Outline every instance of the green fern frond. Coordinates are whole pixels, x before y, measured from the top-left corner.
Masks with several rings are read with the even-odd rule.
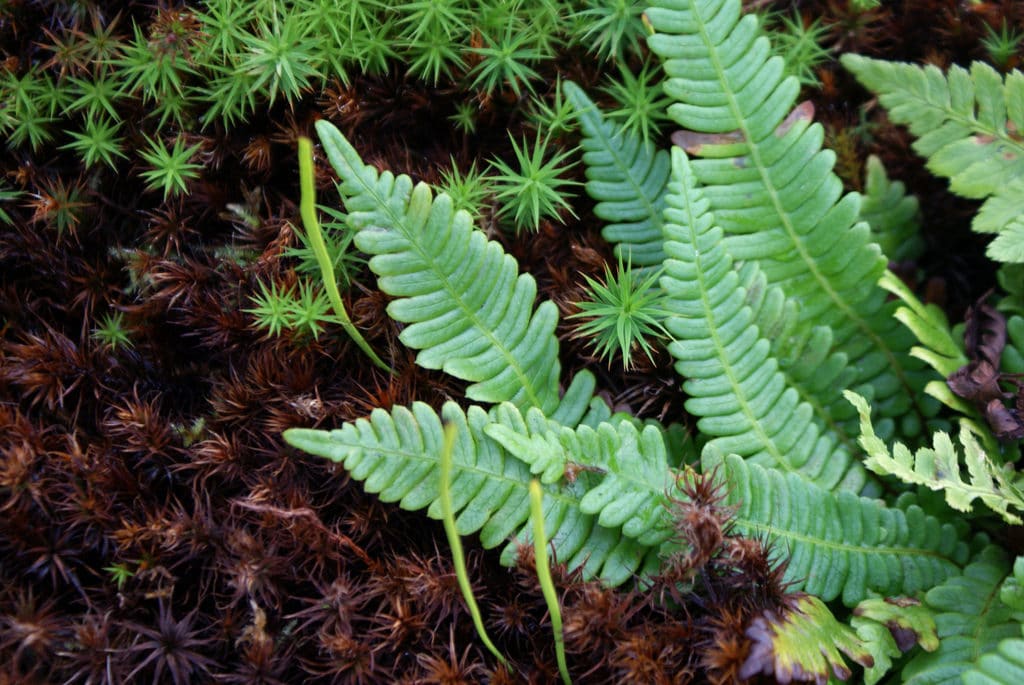
[[[910,595],[934,586],[959,573],[968,553],[967,545],[959,539],[953,526],[925,514],[921,508],[913,505],[905,510],[887,507],[878,500],[859,497],[849,491],[829,492],[794,474],[763,468],[732,454],[722,459],[706,450],[703,460],[705,472],[719,464],[729,486],[728,503],[737,507],[732,524],[746,537],[764,537],[789,561],[784,576],[794,587],[829,601],[841,596],[843,604],[853,607],[872,592],[886,596]]]
[[[667,509],[668,495],[676,489],[674,471],[669,467],[668,455],[661,432],[654,426],[639,428],[627,421],[601,424],[595,429],[585,425],[572,429],[552,423],[536,409],[530,409],[522,419],[512,405],[506,403],[494,411],[497,422],[485,428],[485,432],[511,454],[529,465],[533,474],[539,474],[543,483],[557,483],[570,468],[586,469],[588,489],[578,505],[583,513],[597,516],[600,524],[607,528],[622,528],[622,533],[649,547],[655,547],[669,538],[672,528]]]
[[[892,475],[904,482],[927,487],[932,490],[944,492],[948,504],[957,511],[970,512],[973,499],[980,499],[1011,524],[1021,524],[1022,518],[1009,511],[1011,507],[1024,512],[1024,492],[1019,487],[1020,479],[1015,472],[1008,472],[996,465],[981,447],[974,433],[965,426],[961,427],[959,438],[969,475],[969,483],[962,479],[959,453],[947,433],[940,431],[933,436],[933,447],[921,447],[914,454],[903,443],[895,443],[891,452],[873,431],[868,403],[860,395],[846,391],[846,398],[856,406],[860,415],[862,433],[860,443],[868,454],[865,466],[880,475]]]
[[[686,402],[687,411],[699,417],[698,428],[712,438],[708,445],[724,453],[735,453],[767,466],[797,471],[829,490],[839,487],[859,492],[868,482],[863,468],[855,462],[835,434],[822,428],[821,415],[790,386],[770,353],[771,345],[760,333],[719,228],[697,183],[683,150],[672,149],[672,177],[666,199],[664,222],[666,261],[662,286],[668,295],[664,307],[673,313],[664,324],[675,340],[669,347],[690,399]]]
[[[936,623],[941,640],[938,648],[935,652],[918,654],[908,662],[901,672],[901,682],[907,685],[922,685],[936,683],[959,683],[964,674],[984,662],[986,670],[1003,671],[1002,664],[993,664],[991,656],[998,651],[1004,640],[1020,639],[1024,612],[1009,606],[1000,600],[1000,589],[1010,572],[1009,562],[1002,551],[994,547],[987,547],[960,575],[952,577],[926,593],[925,602],[936,614]],[[970,682],[994,682],[986,680],[977,680],[975,674]],[[1006,683],[1016,683],[1020,680],[1010,680]]]
[[[871,226],[872,240],[879,244],[882,252],[890,262],[900,262],[917,258],[924,249],[924,242],[919,234],[920,222],[920,210],[916,196],[906,194],[905,185],[900,181],[891,181],[880,159],[874,155],[869,155],[866,164],[864,190],[860,218]]]
[[[516,542],[530,542],[528,487],[531,467],[508,452],[486,434],[497,425],[507,426],[517,434],[527,422],[539,425],[547,421],[536,408],[525,420],[509,402],[489,414],[477,406],[464,411],[451,401],[444,406],[440,416],[426,404],[414,403],[411,408],[396,406],[390,411],[375,409],[368,418],[348,423],[336,430],[287,429],[283,438],[295,448],[342,463],[353,479],[363,482],[364,490],[408,510],[427,509],[428,517],[441,518],[439,482],[440,457],[444,440],[442,420],[457,426],[457,436],[452,455],[451,500],[459,535],[479,534],[483,547],[492,548],[514,539],[503,551],[502,562],[510,566],[516,560]],[[598,524],[599,515],[584,512],[584,499],[601,474],[583,471],[574,482],[546,485],[544,500],[545,528],[558,560],[571,570],[581,568],[585,578],[599,577],[610,585],[622,584],[640,569],[651,571],[658,565],[656,550],[625,534],[622,529]],[[576,460],[585,461],[584,455],[573,455]]]
[[[315,124],[328,157],[342,181],[338,188],[345,202],[351,224],[359,230],[354,240],[359,249],[373,256],[368,264],[378,277],[379,288],[397,298],[387,306],[390,317],[407,324],[399,337],[403,343],[419,351],[417,363],[426,368],[441,370],[472,383],[465,393],[471,399],[484,402],[510,401],[521,407],[537,406],[549,414],[558,406],[558,343],[554,333],[558,315],[556,305],[547,301],[532,309],[537,292],[536,281],[526,273],[519,276],[516,261],[474,227],[469,213],[453,210],[452,201],[445,193],[433,198],[427,184],[414,185],[407,175],[395,177],[389,172],[380,173],[366,165],[338,129],[324,120]]]
[[[919,601],[908,598],[884,598],[873,597],[864,600],[857,605],[850,620],[851,627],[855,630],[873,658],[873,664],[864,670],[864,685],[874,685],[893,668],[893,660],[901,659],[904,653],[917,644],[930,653],[938,648],[939,642],[933,612]]]
[[[813,109],[808,105],[793,106],[800,87],[796,77],[786,77],[782,58],[772,57],[768,39],[759,34],[756,16],[741,16],[741,0],[665,0],[646,11],[656,33],[649,38],[650,48],[664,59],[665,91],[677,101],[669,109],[670,116],[685,129],[672,138],[697,157],[691,164],[725,236],[726,247],[736,260],[757,260],[771,284],[780,285],[788,297],[800,302],[800,317],[805,325],[829,325],[833,330],[833,351],[846,354],[850,364],[858,370],[857,387],[874,386],[875,402],[885,416],[900,417],[914,413],[915,382],[905,374],[910,338],[892,318],[884,293],[873,285],[886,266],[866,224],[857,222],[861,197],[855,193],[842,196],[842,182],[833,172],[835,153],[822,149],[823,127],[811,123]],[[910,432],[920,429],[921,415],[904,427]]]
[[[643,141],[635,134],[605,119],[594,103],[576,84],[567,81],[563,85],[565,96],[574,107],[583,137],[581,144],[584,151],[583,159],[586,169],[586,191],[596,202],[594,214],[607,223],[602,231],[603,237],[615,245],[615,254],[622,259],[627,259],[636,267],[658,267],[664,259],[662,229],[662,212],[664,205],[664,195],[670,172],[669,155],[664,151],[656,150],[652,143]]]
[[[1019,206],[1024,195],[1024,144],[1018,132],[1024,129],[1024,74],[1015,70],[1003,78],[994,68],[982,62],[973,62],[969,70],[954,65],[944,74],[934,65],[920,66],[872,59],[848,53],[841,61],[865,87],[877,94],[894,122],[907,125],[917,139],[913,144],[914,150],[927,159],[927,166],[933,173],[950,179],[950,189],[961,196],[977,199],[991,198],[999,204]],[[1024,262],[1024,225],[1014,221],[1016,210],[1009,216],[986,203],[972,225],[975,231],[1001,234],[989,247],[989,256],[1000,261]]]

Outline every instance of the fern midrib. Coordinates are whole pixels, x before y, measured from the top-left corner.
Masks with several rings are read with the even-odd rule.
[[[475,312],[466,305],[459,292],[455,289],[450,281],[447,273],[437,268],[436,263],[432,256],[425,252],[403,222],[404,216],[396,216],[390,205],[377,192],[375,187],[367,185],[360,174],[356,173],[355,176],[366,193],[372,196],[379,207],[383,207],[391,219],[392,226],[397,227],[423,262],[429,265],[434,273],[439,275],[445,290],[463,313],[471,322],[475,329],[489,341],[492,347],[497,349],[520,381],[520,386],[525,390],[531,405],[540,408],[544,407],[526,373],[519,362],[494,334],[490,328],[484,325]],[[527,327],[532,320],[534,313],[531,302],[531,314],[527,321]],[[454,221],[456,211],[454,207],[449,221]]]
[[[731,110],[748,145],[750,157],[754,160],[757,171],[770,198],[773,208],[793,246],[819,286],[840,310],[885,356],[908,396],[915,397],[909,381],[906,377],[901,364],[880,336],[870,327],[832,286],[828,279],[818,268],[814,259],[807,251],[793,225],[790,217],[780,203],[777,190],[771,180],[761,156],[759,147],[752,138],[745,118],[736,100],[734,90],[729,87],[724,89]],[[701,34],[720,83],[724,85],[729,83],[715,45],[707,32],[703,16],[696,3],[691,3]],[[920,415],[920,409],[915,398],[914,405]],[[921,414],[922,424],[925,418]]]
[[[987,126],[974,117],[964,115],[943,105],[932,102],[925,97],[920,97],[920,101],[926,105],[946,114],[946,118],[962,125],[970,130],[974,131],[975,135],[987,135],[1015,148],[1020,156],[1024,159],[1024,143],[1010,137],[1003,129],[993,128]],[[913,123],[908,120],[907,124]]]

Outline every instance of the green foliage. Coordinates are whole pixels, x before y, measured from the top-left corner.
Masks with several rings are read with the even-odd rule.
[[[456,431],[454,424],[447,423],[443,424],[444,440],[440,456],[439,500],[442,520],[452,553],[453,564],[462,595],[472,618],[477,633],[483,643],[498,660],[507,665],[507,661],[490,639],[483,624],[483,619],[470,582],[460,537],[457,530],[451,495],[451,474]]]
[[[476,223],[482,217],[482,207],[486,201],[493,193],[490,177],[484,172],[477,170],[475,161],[464,174],[457,167],[453,157],[449,169],[441,172],[441,181],[437,186],[437,190],[450,196],[456,211],[467,211]]]
[[[969,482],[965,482],[961,474],[960,457],[948,434],[940,431],[933,435],[933,447],[922,447],[913,453],[903,443],[896,443],[891,450],[874,433],[870,418],[870,409],[866,401],[856,393],[847,392],[846,396],[857,408],[861,418],[861,445],[869,457],[864,463],[867,468],[880,475],[892,475],[904,482],[924,486],[932,490],[944,492],[948,505],[959,511],[970,512],[973,499],[980,499],[1011,524],[1021,524],[1022,518],[1010,511],[1011,507],[1024,512],[1024,493],[1020,486],[1020,477],[1013,471],[1007,471],[992,461],[979,444],[977,438],[966,426],[961,428],[959,439],[969,476]]]
[[[488,549],[507,542],[510,536],[524,542],[532,539],[528,496],[530,465],[511,455],[487,434],[500,424],[520,435],[526,422],[538,428],[549,421],[537,410],[524,417],[510,404],[503,404],[501,413],[490,415],[475,405],[464,411],[453,402],[445,403],[440,416],[425,404],[416,402],[409,408],[395,406],[390,413],[378,408],[367,418],[348,423],[333,432],[290,428],[284,435],[286,442],[305,451],[342,463],[352,478],[362,482],[365,490],[411,511],[426,508],[429,517],[441,518],[439,495],[439,457],[444,442],[442,420],[457,427],[452,466],[451,497],[457,532],[460,536],[479,532],[482,545]],[[613,586],[627,581],[642,563],[656,563],[643,544],[619,529],[597,524],[606,503],[601,499],[584,509],[584,498],[595,475],[584,472],[574,483],[546,485],[543,510],[549,541],[557,558],[571,569],[581,568],[585,577],[600,577]],[[663,506],[656,504],[649,511],[664,531],[653,539],[665,538],[670,533]],[[662,498],[671,478],[666,469],[655,482]],[[516,543],[507,545],[501,559],[507,564],[514,563]],[[662,441],[656,428],[645,430],[645,444]],[[587,452],[573,455],[581,463],[591,462]],[[623,510],[616,506],[610,519],[623,519]],[[632,425],[625,421],[619,428],[627,436]],[[635,521],[633,509],[625,509],[625,517]],[[663,442],[657,457],[665,457]],[[622,457],[630,454],[628,447],[621,449]]]
[[[640,54],[642,42],[646,34],[642,19],[644,5],[636,0],[586,0],[585,8],[577,12],[576,17],[582,30],[580,38],[581,43],[603,60],[623,61],[630,55]]]
[[[531,103],[526,115],[528,119],[536,131],[546,131],[555,136],[559,136],[576,129],[575,110],[573,104],[565,98],[564,83],[559,75],[556,79],[555,83],[551,90],[553,94],[548,97],[531,96]]]
[[[256,325],[264,329],[270,337],[276,337],[286,330],[294,330],[310,334],[316,339],[322,331],[325,323],[335,320],[330,313],[331,304],[322,290],[308,280],[303,280],[298,283],[297,291],[293,286],[286,289],[279,289],[275,281],[268,286],[260,281],[260,294],[249,297],[256,306],[244,310],[254,316]]]
[[[967,198],[986,200],[972,224],[974,231],[999,234],[988,248],[988,255],[998,261],[1024,262],[1024,227],[1017,219],[1019,206],[1024,195],[1024,145],[1015,132],[1024,129],[1024,73],[1014,70],[1003,79],[992,67],[980,62],[973,63],[969,71],[954,64],[945,75],[934,65],[921,67],[905,63],[881,61],[847,53],[841,61],[867,88],[876,93],[893,121],[907,125],[916,139],[913,148],[927,160],[927,166],[933,173],[950,179],[950,190]]]
[[[934,612],[940,643],[935,652],[918,654],[908,662],[901,672],[901,682],[916,685],[954,682],[981,662],[995,671],[1003,670],[998,661],[997,651],[1004,640],[1021,638],[1022,607],[1012,607],[1000,599],[1000,589],[1009,586],[1010,582],[1005,583],[1010,571],[1009,563],[1002,551],[994,547],[987,547],[964,571],[962,575],[952,577],[928,591],[924,597],[926,605]],[[978,674],[970,676],[975,683]]]
[[[774,676],[777,682],[786,683],[795,680],[813,680],[824,683],[833,674],[841,680],[847,680],[852,674],[841,655],[845,654],[862,665],[870,665],[872,657],[853,630],[837,621],[827,606],[816,597],[801,594],[791,597],[785,611],[778,615],[773,612],[755,618],[746,633],[752,640],[751,650],[738,674],[740,678],[746,679],[758,674]]]
[[[853,607],[871,593],[886,595],[913,595],[958,576],[962,564],[967,560],[968,550],[953,526],[927,514],[915,504],[903,509],[883,505],[879,500],[859,497],[847,491],[829,492],[794,474],[750,464],[734,454],[719,460],[705,450],[703,465],[706,471],[718,464],[731,489],[726,502],[737,507],[733,523],[746,536],[765,538],[788,560],[785,576],[795,590],[802,590],[828,601],[840,598],[845,606]]]
[[[1015,29],[1008,26],[1004,17],[1000,30],[997,32],[993,26],[986,26],[987,34],[981,41],[981,45],[985,49],[994,65],[1005,71],[1008,64],[1015,55],[1023,39],[1024,35]]]
[[[407,325],[399,336],[403,343],[419,351],[417,363],[426,368],[436,368],[474,383],[466,390],[468,398],[486,402],[511,401],[522,407],[538,406],[549,412],[557,407],[559,366],[554,330],[558,313],[553,303],[544,302],[533,312],[536,284],[530,275],[518,275],[515,261],[473,227],[469,213],[454,210],[452,200],[443,194],[434,199],[425,183],[414,187],[410,178],[368,168],[338,130],[326,121],[316,123],[326,154],[342,180],[339,189],[348,209],[350,224],[357,228],[356,245],[371,256],[370,267],[377,275],[380,289],[398,298],[387,307],[389,315]]]
[[[487,93],[492,93],[508,85],[517,97],[521,95],[522,84],[532,91],[531,80],[541,77],[529,64],[543,59],[548,56],[529,44],[533,39],[529,32],[513,23],[507,23],[500,37],[495,38],[485,33],[483,37],[485,45],[478,48],[472,48],[473,53],[481,58],[470,72],[473,77],[471,87],[480,89]]]
[[[133,346],[123,321],[124,316],[123,312],[117,312],[104,314],[96,328],[92,332],[92,338],[111,351],[115,351],[122,347],[129,348]]]
[[[676,370],[687,380],[683,387],[689,396],[686,411],[700,418],[697,425],[703,434],[715,438],[708,443],[724,453],[736,453],[752,461],[779,469],[799,471],[828,490],[837,487],[858,491],[866,485],[865,474],[835,434],[828,430],[822,412],[800,398],[800,393],[789,385],[772,353],[771,344],[760,333],[743,286],[705,198],[682,149],[672,149],[672,177],[667,194],[663,228],[667,258],[662,286],[668,295],[666,306],[672,314],[665,324],[675,341],[668,346],[676,361]]]
[[[859,603],[854,610],[850,623],[871,655],[873,662],[865,671],[865,685],[873,685],[892,669],[894,659],[898,659],[916,643],[930,653],[940,646],[933,614],[929,609],[916,600],[901,598],[890,599],[868,598]]]
[[[820,19],[807,20],[797,11],[791,16],[772,16],[767,18],[766,26],[775,52],[783,57],[788,72],[796,77],[803,86],[816,87],[821,85],[815,69],[826,61],[830,58],[830,51],[820,44],[831,33],[831,28],[823,24]]]
[[[830,328],[832,353],[845,355],[850,368],[856,370],[853,386],[873,393],[872,401],[883,416],[901,419],[900,431],[911,436],[920,430],[927,408],[915,406],[920,380],[913,372],[916,366],[906,353],[912,340],[893,318],[885,293],[873,285],[887,266],[864,223],[857,223],[861,202],[858,194],[842,194],[842,182],[832,171],[835,155],[822,149],[823,128],[810,122],[812,111],[807,105],[793,106],[800,87],[796,77],[787,77],[782,59],[772,56],[768,39],[760,34],[756,16],[741,16],[738,0],[693,0],[681,3],[658,3],[646,12],[656,32],[648,41],[652,51],[664,58],[665,93],[676,100],[668,115],[684,129],[672,138],[694,158],[690,164],[724,236],[724,246],[735,260],[756,260],[769,285],[781,286],[785,297],[799,303],[800,335],[811,335],[810,327]]]
[[[606,120],[596,106],[576,84],[567,81],[563,86],[567,99],[574,106],[583,136],[581,143],[587,179],[586,188],[588,194],[597,201],[593,211],[596,216],[607,223],[601,232],[605,239],[616,245],[615,250],[619,260],[626,256],[633,265],[645,267],[660,266],[665,257],[662,245],[662,211],[664,207],[664,196],[670,172],[668,152],[656,150],[650,142],[644,142],[635,134]]]
[[[316,259],[327,296],[338,321],[351,339],[377,366],[386,370],[390,370],[369,345],[351,322],[340,296],[333,262],[322,233],[316,211],[315,198],[315,183],[313,165],[312,143],[309,138],[300,137],[298,143],[300,180],[300,212],[305,230],[306,239]],[[317,320],[316,316],[305,318],[298,323],[309,326]],[[313,310],[314,301],[309,301],[309,305],[298,310],[303,313]],[[300,302],[304,304],[308,301],[303,295],[300,285]],[[316,338],[318,333],[314,327],[313,334]]]
[[[574,336],[591,339],[591,343],[602,360],[609,360],[618,350],[625,370],[634,366],[634,352],[638,347],[653,364],[653,347],[649,339],[669,337],[662,324],[668,313],[663,307],[664,294],[657,284],[662,272],[656,271],[641,278],[634,273],[630,264],[623,265],[620,257],[616,274],[606,263],[603,282],[585,275],[590,297],[576,304],[580,311],[568,318],[589,319],[577,328]]]
[[[898,262],[916,259],[924,249],[924,242],[919,234],[920,214],[917,198],[906,194],[904,184],[900,181],[890,181],[881,160],[876,155],[870,155],[867,160],[864,187],[864,195],[860,215],[871,227],[873,241],[879,244],[882,252],[890,261]]]
[[[345,213],[333,208],[317,205],[316,209],[332,219],[322,225],[322,234],[328,263],[342,290],[348,290],[353,283],[354,273],[366,262],[352,247],[354,233],[347,224]],[[294,226],[293,231],[300,243],[301,247],[287,247],[281,256],[299,259],[295,268],[297,272],[311,276],[321,275],[320,261],[306,232]]]
[[[492,177],[496,198],[501,204],[499,216],[512,216],[516,230],[539,230],[541,219],[559,219],[560,211],[566,211],[575,216],[569,201],[570,195],[564,190],[579,183],[561,177],[573,164],[563,165],[571,155],[573,150],[560,150],[544,162],[548,150],[549,136],[535,138],[532,151],[524,138],[521,148],[510,134],[510,138],[518,169],[499,158],[492,159],[490,164],[495,172]]]
[[[113,122],[105,117],[101,116],[97,118],[90,117],[86,120],[84,132],[68,132],[74,140],[60,147],[76,152],[82,160],[85,167],[89,168],[100,162],[105,164],[112,169],[116,169],[117,158],[126,159],[127,155],[123,151],[124,138],[117,135],[121,122]]]
[[[148,150],[140,150],[139,154],[151,168],[140,174],[150,190],[162,189],[164,200],[182,193],[188,194],[188,181],[197,179],[202,166],[191,161],[202,145],[198,143],[186,148],[184,139],[178,136],[169,150],[160,138],[154,140],[146,138],[150,146]]]
[[[607,112],[607,118],[620,123],[623,130],[637,135],[645,145],[661,133],[661,127],[668,119],[665,110],[671,102],[662,92],[660,70],[649,62],[645,62],[636,76],[627,68],[620,68],[620,80],[614,80],[607,86],[603,90],[617,101],[620,106]],[[652,83],[652,78],[657,78],[657,82]]]
[[[10,225],[13,224],[12,217],[3,206],[6,203],[10,203],[20,197],[22,193],[17,190],[12,190],[7,188],[5,183],[0,180],[0,222]]]

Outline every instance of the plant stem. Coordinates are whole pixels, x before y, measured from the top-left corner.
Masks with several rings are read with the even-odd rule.
[[[315,188],[313,170],[312,143],[308,137],[299,137],[300,205],[300,213],[309,243],[316,257],[322,276],[326,292],[340,324],[359,348],[363,350],[377,366],[393,374],[393,371],[373,350],[351,322],[340,296],[333,269],[321,231],[315,208]]]
[[[538,580],[550,614],[558,667],[563,681],[567,685],[573,685],[569,675],[565,654],[563,630],[559,604],[549,566],[546,537],[542,505],[542,492],[539,480],[534,478],[530,480],[529,490],[531,517],[533,528],[535,563]]]

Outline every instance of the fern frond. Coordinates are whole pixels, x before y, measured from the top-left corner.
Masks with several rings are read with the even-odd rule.
[[[1004,640],[1020,638],[1024,612],[1009,606],[1000,600],[1000,589],[1009,574],[1009,564],[1004,553],[996,547],[987,547],[963,572],[928,591],[925,596],[925,603],[935,611],[940,643],[936,651],[917,655],[908,662],[901,673],[902,682],[907,685],[922,685],[936,683],[959,683],[963,674],[979,664],[979,659],[996,651]],[[992,667],[990,658],[985,664]],[[1003,670],[997,666],[992,670]],[[1014,684],[1020,680],[1009,680]]]
[[[529,464],[532,474],[540,474],[542,483],[556,483],[569,467],[589,469],[588,489],[578,504],[583,513],[598,516],[598,523],[607,528],[621,528],[624,535],[635,538],[643,545],[653,548],[669,538],[672,528],[667,507],[668,497],[675,489],[675,471],[669,467],[668,455],[660,429],[653,426],[639,428],[627,421],[600,424],[596,429],[586,426],[570,429],[548,420],[536,409],[529,410],[523,419],[517,419],[518,411],[509,403],[495,409],[496,422],[485,429],[486,434],[517,458]]]
[[[784,77],[782,58],[772,57],[767,38],[759,34],[756,16],[741,16],[741,0],[662,0],[646,12],[656,32],[649,39],[650,48],[664,59],[665,92],[677,100],[668,114],[687,131],[676,137],[698,157],[691,163],[725,236],[726,247],[736,260],[758,260],[770,283],[782,286],[786,295],[800,302],[801,321],[808,325],[829,325],[833,330],[833,351],[844,353],[858,373],[857,387],[874,386],[874,400],[886,416],[899,417],[914,412],[914,382],[904,371],[910,338],[892,318],[884,293],[873,285],[886,266],[866,224],[856,223],[860,209],[859,194],[842,195],[842,182],[832,171],[835,154],[822,148],[823,127],[811,123],[812,108],[793,105],[800,86],[795,77]]]
[[[657,267],[663,260],[661,218],[670,165],[668,154],[662,150],[656,150],[650,141],[643,141],[634,133],[607,120],[588,96],[574,83],[568,81],[563,84],[565,96],[574,107],[583,137],[581,143],[587,179],[586,191],[596,202],[594,214],[607,223],[602,231],[603,238],[615,245],[615,254],[637,267]]]
[[[900,181],[891,181],[880,159],[873,154],[867,158],[865,174],[864,192],[859,219],[865,221],[871,226],[872,238],[880,247],[882,252],[891,263],[916,259],[924,249],[924,242],[919,234],[920,222],[920,210],[916,196],[906,194],[905,185]]]
[[[892,475],[907,483],[925,486],[932,490],[944,492],[948,504],[957,511],[970,512],[973,499],[980,499],[1011,524],[1021,524],[1021,517],[1009,511],[1011,507],[1024,512],[1024,494],[1019,487],[1020,479],[1015,472],[1008,472],[994,464],[979,444],[973,432],[962,426],[959,437],[970,479],[966,483],[962,477],[958,452],[947,433],[940,431],[933,436],[933,447],[921,447],[913,454],[903,443],[896,443],[891,452],[873,431],[868,403],[860,396],[848,391],[844,394],[860,413],[861,433],[860,443],[868,455],[865,466],[880,475]]]
[[[708,444],[724,453],[735,453],[768,466],[799,472],[828,490],[838,487],[860,492],[868,478],[834,434],[823,430],[810,403],[802,402],[797,391],[789,387],[770,351],[770,344],[760,333],[719,229],[682,150],[672,149],[673,176],[667,195],[664,226],[666,259],[662,286],[668,296],[664,306],[673,314],[664,323],[676,341],[668,345],[688,394],[687,411],[699,417],[698,428],[713,439]]]
[[[944,75],[935,65],[920,66],[899,62],[889,62],[847,53],[841,61],[865,87],[877,94],[894,122],[907,125],[917,139],[913,144],[914,150],[927,159],[927,166],[933,173],[950,179],[950,189],[955,193],[973,199],[992,198],[996,206],[983,208],[972,226],[978,232],[997,232],[1001,234],[989,247],[989,256],[1002,261],[1024,262],[1024,224],[1016,221],[1017,211],[1007,215],[1005,208],[1019,205],[1024,197],[1024,144],[1018,132],[1024,129],[1024,74],[1015,70],[1003,78],[994,68],[982,62],[973,62],[969,71],[954,64]]]
[[[531,540],[528,486],[531,467],[510,454],[486,434],[498,422],[520,432],[527,422],[511,404],[504,404],[491,415],[475,405],[464,412],[453,402],[445,403],[440,416],[426,404],[416,402],[409,408],[394,406],[390,412],[376,408],[368,418],[347,423],[337,430],[288,429],[283,436],[291,446],[341,463],[353,479],[363,482],[364,490],[408,510],[427,509],[428,517],[440,519],[440,458],[444,438],[442,421],[456,425],[456,440],[452,454],[451,500],[457,531],[461,536],[479,532],[482,545],[491,549],[513,538],[524,543]],[[599,577],[611,586],[625,582],[639,569],[653,570],[657,565],[656,551],[618,528],[599,525],[597,515],[585,513],[583,501],[598,475],[584,472],[573,482],[546,486],[544,500],[545,527],[558,560],[572,570],[580,567],[585,578]],[[517,556],[515,540],[502,553],[502,562],[511,565]],[[547,421],[537,408],[528,418],[539,427]]]
[[[829,492],[794,474],[763,468],[732,454],[721,460],[705,450],[704,471],[721,464],[730,489],[727,502],[737,507],[732,523],[746,537],[765,537],[789,560],[784,577],[796,588],[829,601],[841,596],[844,605],[854,606],[872,592],[886,596],[910,595],[934,586],[959,573],[968,551],[951,524],[944,524],[914,505],[904,510],[887,507],[878,500],[859,497],[848,491]]]
[[[373,256],[368,264],[377,275],[380,289],[398,298],[388,305],[389,316],[407,325],[399,336],[403,343],[419,351],[416,362],[426,368],[441,370],[472,383],[465,392],[471,400],[495,403],[509,400],[521,407],[537,406],[549,414],[558,407],[558,344],[554,331],[558,316],[556,305],[547,301],[532,309],[537,290],[533,276],[518,273],[516,261],[474,227],[469,213],[454,210],[452,201],[445,193],[433,198],[427,184],[413,185],[407,175],[395,177],[389,172],[380,173],[363,163],[356,151],[334,126],[323,120],[315,124],[327,155],[342,180],[339,189],[348,210],[350,223],[359,230],[354,240],[359,249]]]

